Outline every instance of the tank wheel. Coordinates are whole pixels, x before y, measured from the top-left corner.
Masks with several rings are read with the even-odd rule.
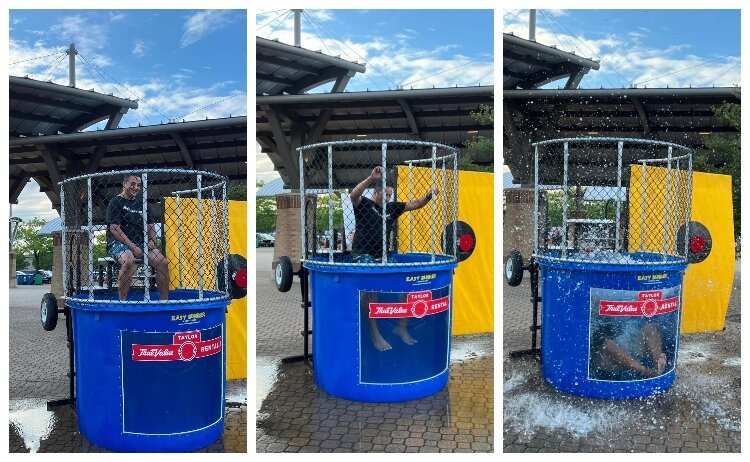
[[[58,319],[58,308],[56,298],[53,293],[45,293],[42,299],[40,312],[42,325],[45,331],[52,331],[55,329]]]
[[[523,258],[520,252],[516,250],[511,250],[505,264],[505,277],[508,285],[515,287],[521,283],[523,276]]]
[[[276,266],[275,273],[275,280],[277,288],[280,292],[286,292],[290,290],[293,282],[293,273],[291,260],[286,256],[281,256]]]

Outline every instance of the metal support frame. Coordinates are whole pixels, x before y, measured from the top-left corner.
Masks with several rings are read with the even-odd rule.
[[[286,357],[281,360],[283,364],[293,363],[303,361],[308,365],[312,367],[313,357],[309,350],[310,344],[310,337],[313,333],[309,326],[310,320],[309,311],[311,308],[311,303],[309,297],[309,271],[301,264],[300,270],[294,273],[300,278],[300,286],[302,298],[301,306],[304,314],[303,329],[301,332],[303,339],[303,354],[299,355]]]
[[[543,301],[539,294],[539,266],[532,255],[529,265],[522,269],[529,272],[530,276],[532,311],[532,322],[529,328],[531,332],[531,348],[526,350],[521,350],[511,351],[508,355],[512,358],[531,355],[541,362],[541,347],[537,347],[537,332],[541,330],[542,325],[538,322],[539,310],[539,303]]]

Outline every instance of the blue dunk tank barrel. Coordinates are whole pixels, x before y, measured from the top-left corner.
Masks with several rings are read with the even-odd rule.
[[[450,345],[452,310],[452,278],[455,260],[435,255],[435,262],[430,262],[430,254],[393,254],[396,263],[419,263],[419,266],[336,266],[312,258],[303,263],[310,273],[313,326],[313,356],[315,383],[332,396],[358,401],[389,402],[416,399],[433,394],[445,387],[449,373]]]
[[[117,293],[111,294],[114,303],[88,303],[88,294],[67,299],[73,318],[76,378],[76,403],[80,431],[94,444],[117,451],[162,452],[192,451],[206,446],[217,440],[223,432],[225,391],[225,310],[229,301],[222,293],[203,291],[204,301],[197,302],[198,290],[170,290],[170,302],[158,303],[159,293],[151,292],[152,303],[140,301],[137,305],[116,302]]]
[[[679,339],[683,276],[686,266],[684,259],[646,253],[634,253],[629,256],[632,264],[615,264],[567,261],[541,256],[537,257],[541,272],[542,295],[542,376],[557,389],[576,395],[595,398],[622,399],[648,396],[667,390],[674,381]],[[623,351],[638,364],[622,360]]]

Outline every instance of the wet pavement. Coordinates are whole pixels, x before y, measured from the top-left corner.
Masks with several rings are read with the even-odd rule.
[[[289,292],[281,293],[276,290],[271,269],[272,248],[256,249],[256,288],[257,292],[256,329],[256,451],[261,453],[298,452],[492,452],[494,448],[494,351],[492,334],[453,337],[449,385],[434,395],[422,399],[396,403],[366,403],[334,398],[315,386],[312,368],[303,362],[283,363],[280,359],[303,354],[303,315],[298,277]]]
[[[674,385],[664,393],[652,397],[629,400],[600,400],[572,396],[558,391],[542,380],[540,363],[528,355],[511,358],[508,353],[530,349],[531,344],[531,309],[528,273],[524,273],[524,282],[518,287],[503,286],[503,452],[741,452],[741,437],[740,261],[737,259],[733,288],[724,331],[681,335]]]
[[[46,408],[49,401],[69,398],[68,355],[65,327],[65,318],[61,315],[55,330],[48,333],[42,329],[39,313],[41,298],[50,288],[49,284],[40,286],[21,286],[9,289],[9,452],[43,452],[60,453],[83,452],[111,452],[91,443],[78,432],[77,417],[73,408],[67,404]],[[247,452],[247,380],[227,380],[224,433],[215,443],[195,452],[213,452],[224,453]]]

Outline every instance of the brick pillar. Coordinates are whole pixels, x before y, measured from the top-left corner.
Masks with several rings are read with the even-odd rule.
[[[88,252],[89,246],[88,233],[84,231],[69,231],[65,232],[68,243],[66,250],[67,266],[68,274],[72,274],[74,288],[77,284],[77,279],[78,263],[80,260],[81,270],[80,282],[82,286],[89,286],[89,275]],[[53,232],[53,262],[51,291],[58,300],[58,305],[62,305],[60,300],[64,297],[63,283],[62,232]],[[71,239],[75,239],[71,250],[70,243]],[[80,259],[77,257],[80,249]]]
[[[16,257],[14,253],[10,251],[9,260],[9,276],[10,274],[9,283],[9,288],[13,288],[17,287],[16,270]]]
[[[276,207],[277,211],[276,230],[272,268],[274,270],[279,257],[288,256],[292,262],[294,272],[298,271],[300,267],[301,251],[301,235],[300,222],[301,218],[300,201],[300,194],[280,194],[276,196]]]
[[[534,250],[534,190],[526,188],[504,190],[505,200],[505,208],[503,220],[503,263],[511,250],[516,250],[520,251],[524,258],[524,262],[527,263]],[[543,207],[540,206],[540,215],[543,215]],[[540,224],[544,217],[540,216]]]

